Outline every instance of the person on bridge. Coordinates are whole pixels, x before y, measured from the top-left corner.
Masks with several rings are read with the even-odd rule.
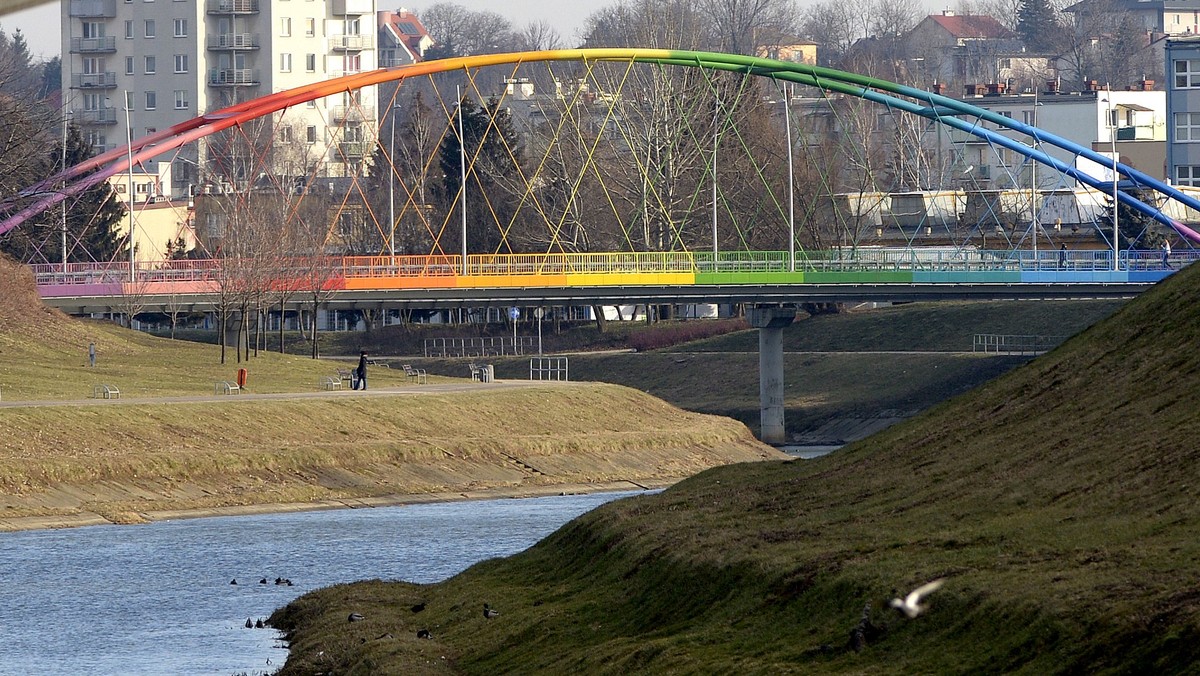
[[[1171,253],[1171,247],[1168,239],[1164,238],[1161,246],[1162,250],[1162,266],[1165,268],[1172,268],[1169,260]]]
[[[1067,247],[1065,243],[1063,243],[1059,251],[1058,260],[1058,269],[1065,269],[1067,266]]]
[[[366,351],[361,351],[359,361],[354,373],[355,378],[351,388],[357,390],[367,390],[367,355]]]

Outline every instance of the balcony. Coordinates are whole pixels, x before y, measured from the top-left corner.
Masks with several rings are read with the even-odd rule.
[[[352,75],[356,75],[364,72],[360,69],[350,69],[348,70],[338,70],[330,71],[329,74],[331,78],[337,78]]]
[[[257,71],[250,69],[237,69],[229,68],[227,69],[211,69],[209,72],[208,82],[209,86],[253,86],[259,84],[259,79]]]
[[[361,123],[375,120],[375,109],[371,106],[351,106],[339,105],[333,107],[331,111],[331,119],[333,123],[338,124],[343,122],[352,123]]]
[[[372,149],[372,144],[366,141],[342,141],[337,144],[334,159],[336,161],[343,158],[354,159],[360,159],[366,157]]]
[[[115,37],[111,36],[89,38],[71,37],[70,50],[71,53],[115,53],[116,49],[115,44]]]
[[[73,118],[74,122],[79,125],[114,125],[117,121],[116,108],[112,107],[106,107],[92,110],[73,111]]]
[[[246,15],[259,13],[259,0],[209,0],[206,6],[206,10],[208,14],[223,14]]]
[[[257,50],[260,46],[258,34],[244,33],[224,33],[226,34],[210,35],[207,38],[207,48],[214,51],[225,50]]]
[[[335,52],[352,51],[358,51],[374,49],[374,35],[369,35],[350,34],[334,36],[328,39],[330,50]]]
[[[374,14],[375,10],[374,4],[369,0],[334,0],[328,4],[331,9],[331,13],[336,16],[355,15],[367,15]]]
[[[71,0],[69,7],[69,16],[81,18],[116,18],[116,4],[115,0]]]
[[[104,72],[102,73],[76,73],[72,74],[72,82],[71,87],[75,89],[109,89],[117,87],[116,72]]]

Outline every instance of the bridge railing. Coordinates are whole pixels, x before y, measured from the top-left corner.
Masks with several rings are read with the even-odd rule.
[[[1111,250],[1031,250],[999,251],[951,248],[883,248],[861,247],[816,251],[796,251],[795,271],[879,272],[894,271],[936,271],[959,272],[1004,271],[1112,271]],[[483,277],[586,274],[748,272],[788,272],[792,261],[786,251],[758,252],[655,252],[468,255],[466,275]],[[326,284],[339,279],[444,278],[460,275],[463,271],[461,255],[412,256],[406,255],[274,259],[266,264],[274,277],[292,280],[319,279]],[[134,268],[138,282],[218,283],[238,278],[237,269],[256,269],[253,263],[240,262],[232,269],[227,260],[139,261]],[[62,286],[122,284],[130,280],[130,266],[124,262],[31,265],[38,286]],[[1160,250],[1128,250],[1120,252],[1120,271],[1178,269],[1200,259],[1200,250],[1184,249],[1164,257]]]

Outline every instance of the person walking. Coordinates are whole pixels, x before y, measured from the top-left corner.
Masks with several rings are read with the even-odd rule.
[[[360,389],[365,391],[367,388],[367,355],[366,351],[361,351],[359,361],[354,373],[355,378],[352,384],[352,389]]]
[[[1065,243],[1061,245],[1058,256],[1058,269],[1065,269],[1067,266],[1067,247]]]
[[[1169,260],[1171,253],[1171,247],[1168,239],[1164,238],[1162,244],[1162,266],[1165,268],[1170,268],[1172,267]]]

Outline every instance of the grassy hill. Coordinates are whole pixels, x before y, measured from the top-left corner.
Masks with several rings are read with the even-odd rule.
[[[1010,673],[1187,673],[1200,659],[1200,474],[1197,470],[1200,392],[1200,269],[1192,266],[1051,353],[876,436],[818,460],[729,466],[708,471],[662,493],[608,505],[576,520],[524,554],[480,564],[445,583],[429,586],[374,581],[338,586],[307,595],[274,615],[271,622],[289,632],[293,650],[283,674],[337,673]],[[888,608],[886,601],[936,577],[947,581],[929,600],[929,612],[911,621]],[[482,618],[483,601],[502,611],[497,619]],[[347,612],[361,612],[367,620],[348,625]],[[434,640],[416,639],[418,629],[429,629]],[[426,605],[419,615],[408,610],[417,601]]]

